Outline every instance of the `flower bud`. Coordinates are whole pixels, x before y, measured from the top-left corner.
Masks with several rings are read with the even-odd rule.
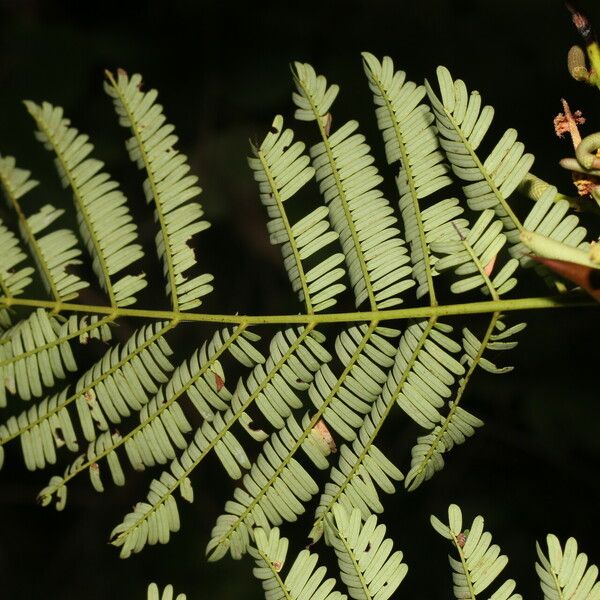
[[[586,67],[585,55],[583,50],[580,46],[574,45],[569,50],[567,58],[567,64],[569,72],[574,79],[578,81],[587,81],[589,78],[589,73]]]

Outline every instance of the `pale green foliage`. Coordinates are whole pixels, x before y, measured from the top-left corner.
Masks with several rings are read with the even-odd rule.
[[[196,263],[194,254],[188,243],[189,238],[209,227],[209,222],[200,220],[203,215],[201,204],[190,200],[200,194],[201,190],[196,184],[198,177],[188,174],[190,169],[186,156],[174,149],[178,138],[173,134],[174,125],[165,124],[166,118],[162,111],[162,106],[156,103],[157,91],[141,92],[142,78],[138,73],[129,78],[125,72],[119,70],[116,82],[111,74],[107,73],[109,81],[105,83],[105,90],[112,99],[121,125],[130,129],[133,134],[126,144],[131,160],[137,164],[138,168],[146,170],[147,178],[144,183],[144,190],[148,204],[154,203],[156,220],[160,223],[160,231],[157,237],[157,253],[163,261],[164,273],[167,279],[166,292],[172,299],[174,310],[189,310],[201,304],[200,298],[211,291],[212,274],[197,275],[189,279],[183,273]]]
[[[3,286],[6,294],[14,296],[20,295],[28,284],[32,281],[30,275],[35,270],[31,267],[27,267],[14,271],[15,266],[24,261],[26,256],[19,246],[19,242],[12,232],[5,227],[0,220],[0,244],[3,250],[0,267]]]
[[[130,307],[147,281],[159,281],[160,273],[141,274],[136,264],[144,253],[125,197],[92,153],[93,145],[68,122],[59,106],[26,102],[42,142],[54,155],[62,183],[71,187],[80,233],[51,227],[64,211],[47,205],[27,217],[19,202],[37,183],[9,157],[0,158],[0,184],[20,229],[23,245],[6,222],[0,226],[0,407],[13,404],[14,396],[29,403],[0,422],[0,466],[4,458],[4,445],[19,438],[25,467],[32,470],[55,464],[67,451],[75,455],[39,494],[40,504],[65,508],[70,480],[86,472],[95,490],[102,493],[109,482],[125,486],[129,468],[140,471],[162,465],[143,502],[137,502],[109,536],[124,558],[169,539],[181,527],[178,500],[195,501],[194,471],[212,451],[230,478],[238,481],[214,526],[207,547],[208,560],[251,555],[268,598],[345,599],[308,549],[300,551],[284,579],[281,575],[289,545],[278,528],[301,517],[318,494],[310,536],[314,544],[323,536],[339,559],[340,578],[352,598],[388,599],[408,570],[378,520],[385,507],[378,491],[394,494],[400,481],[411,492],[443,468],[447,452],[473,435],[484,422],[463,407],[467,386],[478,368],[497,375],[511,370],[492,359],[493,353],[513,348],[525,325],[504,315],[502,310],[558,305],[556,299],[510,299],[530,260],[518,234],[527,230],[584,251],[587,233],[549,185],[522,224],[511,207],[512,196],[534,162],[510,128],[484,158],[478,151],[494,112],[442,67],[438,69],[439,90],[412,82],[390,60],[363,53],[363,63],[389,165],[396,169],[399,209],[381,191],[382,176],[355,119],[338,126],[332,111],[340,89],[303,62],[293,65],[295,117],[311,126],[317,139],[307,147],[277,114],[263,141],[252,145],[249,165],[268,216],[269,242],[280,247],[293,293],[303,305],[299,315],[225,315],[202,313],[196,310],[212,288],[213,276],[202,272],[189,240],[209,226],[196,199],[201,191],[154,91],[143,92],[141,75],[107,74],[106,90],[129,137],[125,144],[131,160],[146,173],[142,191],[155,216],[155,244],[171,309]],[[477,516],[468,535],[463,531],[459,508],[451,506],[448,526],[434,519],[435,529],[453,541],[461,560],[452,559],[456,597],[474,598],[491,584],[506,563]],[[569,540],[562,556],[551,538],[548,560],[539,553],[544,590],[578,589],[582,600],[594,574]],[[381,431],[393,410],[419,429],[405,473],[384,452]],[[77,296],[90,284],[75,273],[86,247],[93,273],[108,302],[85,304]],[[49,295],[45,300],[23,297],[36,273]],[[438,296],[445,290],[466,296],[470,302],[440,306]],[[510,579],[493,594],[493,600],[516,600]],[[181,358],[173,358],[172,331],[186,333]],[[346,294],[358,311],[343,314],[330,311]],[[455,175],[467,199],[444,196]],[[194,338],[198,321],[213,327],[202,339]],[[460,316],[486,313],[466,326]],[[300,217],[290,220],[288,202],[294,202]],[[316,471],[328,471],[325,485],[319,486]],[[159,588],[151,585],[148,598],[159,600]],[[90,357],[77,351],[91,340]],[[171,600],[173,592],[168,585],[161,599]]]
[[[453,504],[448,508],[448,524],[444,523],[434,516],[431,517],[431,524],[438,533],[452,542],[459,557],[459,561],[449,555],[449,560],[453,573],[453,590],[455,598],[459,600],[467,598],[473,600],[493,583],[507,564],[508,559],[505,555],[501,555],[499,546],[491,543],[492,537],[490,533],[484,530],[484,519],[480,515],[475,518],[470,528],[463,530],[462,512],[458,506]],[[522,595],[512,593],[515,588],[515,581],[508,579],[488,599],[493,600],[522,600]]]
[[[480,94],[476,91],[468,92],[465,84],[461,79],[453,80],[446,67],[438,67],[439,98],[427,81],[425,85],[436,119],[440,142],[454,174],[464,183],[463,190],[469,207],[476,212],[492,208],[501,220],[510,243],[518,243],[518,234],[521,224],[510,207],[508,199],[523,179],[533,164],[534,156],[524,152],[524,145],[518,141],[516,129],[508,129],[487,157],[480,157],[477,151],[493,120],[494,110],[490,105],[483,106]]]
[[[250,554],[255,560],[256,566],[253,570],[254,576],[262,582],[266,600],[278,600],[284,598],[288,600],[346,600],[346,596],[337,591],[331,591],[335,585],[335,579],[331,578],[324,580],[326,569],[322,566],[317,567],[318,556],[305,550],[299,553],[284,580],[279,574],[285,562],[289,544],[287,538],[281,538],[277,528],[271,529],[268,536],[262,528],[256,528],[255,533],[256,548],[250,548]]]
[[[397,222],[393,209],[377,187],[382,181],[362,135],[356,133],[358,122],[351,120],[331,133],[329,112],[338,91],[338,85],[328,86],[324,76],[316,74],[311,65],[295,63],[294,76],[298,92],[292,95],[297,108],[295,115],[299,120],[317,120],[322,141],[311,147],[310,152],[319,189],[327,205],[334,230],[339,234],[357,307],[368,299],[372,309],[382,309],[402,303],[400,294],[414,285],[404,243],[396,226]]]
[[[363,525],[360,511],[354,508],[350,514],[341,505],[336,504],[326,522],[326,539],[334,548],[338,561],[342,580],[347,585],[350,597],[356,600],[385,600],[393,594],[406,575],[408,568],[402,561],[403,555],[401,551],[392,552],[393,541],[385,536],[386,529],[384,524],[377,524],[377,516],[371,515]]]
[[[147,594],[147,600],[186,600],[186,595],[182,593],[178,594],[175,598],[174,595],[173,585],[166,585],[161,595],[158,585],[152,582],[148,587]]]
[[[600,583],[598,579],[598,569],[595,564],[588,566],[588,559],[586,554],[578,552],[577,541],[573,538],[569,538],[563,548],[555,535],[549,534],[546,539],[548,551],[546,556],[538,543],[536,547],[539,561],[536,565],[536,570],[540,579],[540,583],[544,596],[544,600],[598,600],[600,596]]]
[[[427,244],[445,235],[451,221],[456,219],[462,212],[458,199],[453,198],[426,205],[425,199],[451,183],[435,130],[431,125],[434,117],[428,105],[421,102],[425,95],[425,87],[406,80],[406,74],[402,71],[395,71],[392,58],[386,57],[381,61],[366,51],[363,55],[364,68],[374,97],[378,127],[382,131],[388,163],[401,162],[397,183],[400,197],[399,206],[404,223],[404,234],[410,245],[413,276],[418,283],[417,299],[428,293],[434,299],[433,286],[431,279],[433,261],[428,251]],[[455,221],[461,227],[463,220]]]
[[[20,199],[28,192],[37,186],[38,182],[30,178],[30,172],[16,167],[15,158],[5,157],[0,159],[0,183],[9,206],[16,211],[19,221],[20,231],[24,241],[28,244],[46,288],[55,299],[65,301],[75,298],[81,289],[88,287],[88,283],[75,274],[66,272],[68,267],[81,264],[79,257],[82,253],[78,246],[77,238],[71,230],[65,229],[54,230],[42,236],[38,235],[63,214],[64,210],[46,204],[36,213],[26,218],[20,206]],[[8,254],[2,253],[2,261],[6,269],[12,269],[15,264],[14,258],[15,248],[10,254],[11,243],[4,239],[2,246]],[[29,267],[12,274],[7,280],[3,273],[3,289],[13,280],[20,281],[34,270]],[[22,290],[8,288],[9,296],[19,295]],[[26,279],[21,285],[25,285]]]
[[[484,520],[482,516],[476,516],[469,528],[464,528],[461,509],[453,504],[448,507],[448,524],[444,523],[435,516],[431,515],[431,524],[438,533],[451,541],[459,559],[448,556],[453,573],[454,595],[457,600],[466,599],[475,600],[486,589],[493,584],[508,563],[508,557],[501,555],[499,546],[492,543],[492,535],[484,529]],[[600,596],[600,584],[598,580],[598,568],[594,565],[588,566],[588,559],[586,554],[578,552],[577,541],[573,538],[569,538],[563,548],[556,536],[550,533],[547,537],[547,557],[537,542],[536,547],[539,562],[535,565],[545,600],[597,600]],[[516,583],[509,578],[489,598],[489,600],[522,600],[521,594],[513,594]]]
[[[63,118],[63,109],[45,102],[40,106],[26,100],[25,105],[38,126],[37,139],[55,153],[58,172],[64,187],[70,186],[73,192],[75,205],[82,238],[93,259],[92,266],[103,289],[108,293],[111,304],[125,306],[135,302],[134,294],[147,285],[143,275],[134,276],[128,275],[114,282],[110,278],[141,258],[143,254],[141,246],[134,242],[137,238],[137,229],[128,210],[125,197],[118,188],[118,184],[110,179],[109,175],[100,171],[104,165],[101,161],[88,157],[94,148],[86,136],[71,127],[69,119]]]
[[[254,178],[259,184],[261,201],[271,219],[267,224],[272,244],[281,244],[284,263],[294,291],[298,291],[299,299],[305,301],[308,312],[322,311],[336,304],[335,296],[344,291],[345,285],[336,282],[344,275],[344,270],[338,266],[344,259],[344,255],[338,252],[330,256],[312,269],[305,271],[303,261],[338,239],[338,235],[330,229],[327,219],[330,211],[322,205],[293,225],[289,221],[283,203],[314,177],[315,171],[308,165],[310,158],[302,153],[305,147],[302,142],[293,142],[293,131],[289,129],[283,130],[283,119],[279,114],[272,123],[271,130],[259,148],[252,148],[257,158],[249,158],[249,165],[254,171]]]

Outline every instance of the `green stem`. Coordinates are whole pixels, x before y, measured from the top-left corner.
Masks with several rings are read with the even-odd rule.
[[[459,543],[457,537],[452,534],[452,539],[455,546],[458,552],[461,562],[463,570],[468,587],[470,596],[469,597],[470,600],[476,600],[476,596],[471,578],[471,574],[469,569],[467,563],[462,546]]]
[[[271,572],[274,579],[276,580],[278,589],[285,595],[283,596],[278,596],[278,598],[283,598],[286,600],[297,600],[292,596],[291,596],[285,584],[278,571],[274,566],[269,556],[268,556],[258,549],[256,550],[264,562]],[[272,595],[272,587],[267,594]]]
[[[296,324],[347,323],[412,319],[460,315],[480,314],[524,310],[535,310],[553,308],[578,308],[596,306],[599,304],[579,294],[574,293],[555,296],[492,300],[433,306],[427,306],[376,311],[359,311],[338,313],[275,315],[241,315],[207,314],[191,312],[137,309],[102,306],[7,297],[0,297],[0,308],[29,307],[43,307],[58,313],[63,311],[105,314],[114,314],[116,318],[125,317],[151,319],[190,321],[209,323],[235,324],[246,323],[250,325]]]

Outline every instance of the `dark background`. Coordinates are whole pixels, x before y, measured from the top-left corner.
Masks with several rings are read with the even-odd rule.
[[[559,158],[569,153],[569,142],[556,139],[551,125],[564,96],[592,122],[583,132],[591,133],[598,118],[598,92],[571,80],[565,66],[567,49],[579,39],[561,2],[542,0],[394,2],[380,0],[310,3],[234,3],[210,1],[68,3],[55,1],[0,1],[0,152],[13,155],[44,184],[30,197],[57,205],[69,199],[59,188],[50,157],[31,136],[32,124],[19,100],[49,101],[63,106],[77,128],[90,133],[99,156],[128,193],[148,245],[153,235],[141,195],[141,177],[128,162],[123,146],[124,131],[116,125],[113,110],[101,87],[104,68],[144,73],[147,89],[155,86],[205,191],[201,199],[213,227],[198,240],[198,255],[206,271],[216,274],[216,289],[203,306],[208,312],[284,313],[297,311],[277,251],[268,244],[263,213],[246,161],[249,138],[261,139],[278,111],[292,125],[290,61],[308,61],[343,89],[335,105],[334,127],[358,117],[387,180],[387,195],[396,204],[392,168],[386,167],[360,62],[361,50],[390,55],[411,79],[433,78],[437,64],[443,64],[497,108],[492,141],[508,126],[516,127],[535,159],[534,172],[570,193],[569,177],[556,166]],[[487,421],[471,441],[447,455],[447,468],[414,492],[385,497],[385,524],[411,568],[396,597],[445,598],[452,594],[446,546],[427,524],[431,512],[443,517],[450,501],[461,504],[467,519],[482,513],[496,541],[511,559],[504,576],[516,578],[519,592],[530,599],[541,595],[534,570],[535,542],[551,530],[562,539],[573,534],[593,561],[600,560],[600,543],[597,539],[599,487],[597,468],[600,451],[598,391],[597,311],[567,309],[519,315],[530,323],[517,350],[497,360],[519,366],[513,373],[498,378],[481,372],[469,387],[464,406]],[[107,542],[109,532],[135,502],[145,497],[150,474],[130,475],[126,489],[109,488],[100,497],[83,478],[73,482],[65,512],[37,507],[34,497],[53,471],[27,475],[20,465],[18,444],[11,445],[0,481],[0,598],[144,598],[147,582],[172,583],[190,598],[262,598],[261,586],[251,578],[250,561],[207,563],[203,553],[214,522],[234,487],[215,460],[207,461],[195,476],[196,502],[180,507],[183,529],[168,546],[152,547],[124,562]],[[379,446],[406,473],[417,430],[397,409],[384,428]],[[283,526],[298,551],[313,514],[310,506],[306,518],[296,527]],[[600,9],[591,1],[581,5],[600,28]],[[546,294],[545,288],[535,281],[519,294]],[[162,293],[156,286],[146,294],[153,307]],[[195,347],[203,338],[186,337],[186,348]],[[311,142],[310,127],[296,127]],[[146,270],[159,269],[149,256]]]

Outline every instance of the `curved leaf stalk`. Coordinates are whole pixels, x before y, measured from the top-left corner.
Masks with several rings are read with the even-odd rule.
[[[263,392],[275,376],[288,361],[314,329],[314,325],[308,325],[289,348],[275,364],[267,376],[245,401],[236,408],[235,412],[231,413],[229,417],[224,419],[224,423],[213,439],[211,439],[195,460],[190,462],[189,466],[178,470],[178,474],[171,480],[157,500],[151,504],[151,509],[140,515],[139,519],[130,521],[126,530],[120,531],[118,537],[111,541],[114,545],[122,546],[133,531],[150,518],[151,514],[157,512],[175,492],[189,477],[192,472],[227,434],[235,424],[239,421],[259,395]],[[177,458],[170,466],[181,463]],[[151,419],[147,419],[143,425],[149,423]],[[228,409],[225,414],[230,413],[232,409]],[[131,437],[135,432],[125,437]],[[122,443],[126,441],[124,436]]]
[[[270,478],[262,485],[257,493],[252,494],[252,500],[244,510],[229,525],[224,533],[210,541],[207,551],[215,551],[208,559],[213,560],[213,556],[218,553],[216,549],[229,544],[229,539],[237,530],[248,519],[263,497],[279,478],[297,452],[302,446],[305,441],[311,434],[317,423],[322,419],[325,412],[331,403],[363,351],[378,325],[378,321],[372,321],[364,334],[354,354],[331,390],[307,425],[299,436],[294,436],[294,443],[285,457],[281,461]]]
[[[165,411],[197,381],[200,377],[204,375],[218,359],[234,342],[246,329],[246,325],[240,325],[212,357],[200,368],[196,374],[192,377],[172,396],[167,400],[155,411],[151,414],[138,425],[126,434],[120,436],[113,444],[106,448],[100,453],[96,455],[91,455],[86,462],[78,463],[75,469],[69,472],[65,477],[55,484],[44,489],[46,495],[52,495],[57,492],[60,487],[64,487],[67,483],[81,472],[90,468],[92,464],[99,462],[109,454],[116,450],[143,429],[149,425]]]
[[[43,421],[47,421],[50,417],[64,409],[79,398],[91,390],[99,383],[103,381],[145,350],[178,324],[178,320],[174,319],[165,325],[142,344],[131,352],[105,372],[73,394],[69,396],[62,402],[48,412],[10,433],[5,424],[0,426],[0,431],[5,430],[6,434],[0,438],[0,447],[26,432],[40,425]]]
[[[520,193],[526,196],[535,202],[542,198],[544,194],[551,185],[539,177],[531,173],[527,173],[517,188]],[[600,215],[600,206],[596,203],[589,203],[586,199],[579,196],[570,196],[557,191],[554,197],[554,202],[558,202],[565,199],[569,204],[570,208],[578,212],[591,212]]]
[[[524,228],[521,234],[521,241],[511,249],[512,254],[518,257],[522,266],[537,265],[529,255],[529,250],[533,249],[534,253],[549,258],[562,258],[568,261],[578,261],[577,256],[584,252],[584,265],[595,267],[586,254],[590,253],[590,245],[586,240],[588,234],[586,228],[580,224],[578,217],[570,212],[567,201],[563,200],[556,200],[556,187],[548,186],[537,201],[527,216],[523,224]],[[547,254],[541,249],[532,247],[531,241],[541,239],[543,246],[550,245],[551,253]],[[559,248],[558,254],[554,254],[556,245]],[[541,274],[547,274],[546,270],[540,269]],[[523,243],[529,239],[528,247]]]

